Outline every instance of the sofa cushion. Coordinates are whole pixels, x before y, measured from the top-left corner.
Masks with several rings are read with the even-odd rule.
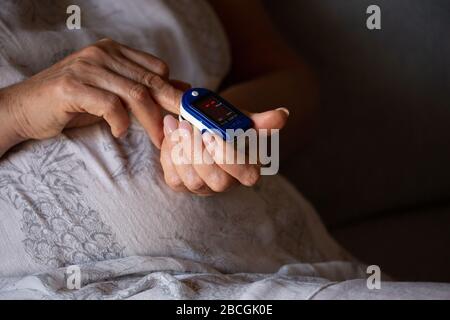
[[[437,202],[450,202],[450,105],[450,43],[447,38],[450,27],[450,2],[443,0],[428,1],[414,0],[376,0],[381,9],[382,30],[371,31],[366,28],[366,9],[374,1],[360,0],[337,1],[333,0],[287,0],[281,5],[276,1],[267,1],[268,6],[280,28],[296,47],[315,67],[321,79],[322,98],[321,109],[322,120],[316,139],[309,148],[290,163],[283,163],[284,170],[300,189],[315,205],[327,224],[331,225],[398,208],[427,205]]]

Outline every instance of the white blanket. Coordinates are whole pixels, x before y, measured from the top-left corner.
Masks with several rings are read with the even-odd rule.
[[[301,262],[318,262],[349,259],[347,255],[328,234],[311,205],[281,176],[265,177],[253,188],[238,187],[229,192],[209,197],[201,197],[172,191],[164,182],[158,152],[152,145],[142,127],[135,121],[124,139],[114,140],[105,124],[70,131],[56,138],[38,142],[33,141],[20,146],[0,161],[0,276],[17,276],[43,272],[66,265],[87,263],[131,256],[161,256],[188,259],[207,264],[223,272],[274,272],[283,264]]]
[[[300,264],[286,265],[274,274],[243,273],[239,274],[223,274],[212,268],[191,261],[169,258],[130,257],[122,259],[89,264],[81,267],[82,288],[78,290],[68,290],[67,282],[71,281],[69,272],[64,268],[47,273],[19,278],[0,279],[0,299],[247,299],[251,300],[286,299],[450,299],[450,284],[382,282],[380,290],[369,290],[366,283],[364,271],[357,265],[346,262],[334,262],[314,264]]]

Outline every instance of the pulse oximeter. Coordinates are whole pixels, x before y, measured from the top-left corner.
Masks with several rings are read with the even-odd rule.
[[[207,131],[213,134],[219,134],[226,142],[234,139],[237,135],[229,133],[235,132],[240,129],[244,132],[251,128],[253,124],[252,120],[227,101],[215,93],[207,89],[201,88],[195,88],[187,91],[183,94],[180,106],[180,118],[189,122],[203,133]]]

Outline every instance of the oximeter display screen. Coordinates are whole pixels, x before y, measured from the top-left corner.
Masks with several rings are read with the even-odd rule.
[[[213,96],[207,96],[194,102],[194,106],[201,112],[209,118],[220,125],[223,125],[230,121],[235,119],[239,115],[225,105],[220,101]]]

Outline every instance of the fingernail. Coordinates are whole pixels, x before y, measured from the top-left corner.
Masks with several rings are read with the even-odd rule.
[[[290,111],[286,108],[282,107],[283,108],[279,108],[275,110],[282,111],[288,116],[290,115]]]
[[[182,120],[180,123],[179,127],[181,130],[181,135],[185,137],[190,137],[190,135],[192,131],[192,127],[190,123],[188,121]]]
[[[166,137],[172,134],[177,128],[177,123],[176,119],[172,116],[171,115],[167,115],[164,119],[164,133]]]

